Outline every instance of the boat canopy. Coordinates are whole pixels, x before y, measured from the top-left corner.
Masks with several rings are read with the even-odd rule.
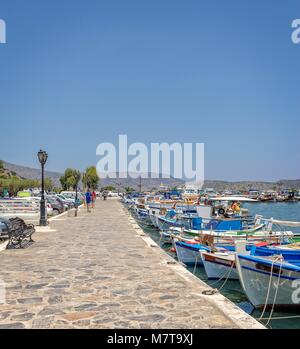
[[[210,198],[211,201],[232,201],[249,202],[256,202],[259,200],[252,199],[247,197],[237,196],[227,196],[221,197],[223,196],[220,196],[216,197]]]
[[[300,222],[293,221],[289,221],[277,220],[272,218],[266,221],[271,221],[269,222],[284,226],[295,227],[300,227]]]

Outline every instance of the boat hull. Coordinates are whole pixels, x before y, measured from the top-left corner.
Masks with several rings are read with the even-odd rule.
[[[246,256],[236,255],[236,265],[242,287],[250,302],[257,308],[262,308],[266,303],[268,307],[272,307],[274,302],[274,307],[287,308],[300,306],[300,267],[288,267],[286,263],[277,262],[272,265],[271,261],[261,257]],[[278,287],[277,295],[276,293],[277,285]]]
[[[235,280],[239,280],[238,274],[236,268],[234,255],[216,254],[202,251],[200,252],[202,259],[203,265],[208,278],[211,279],[221,279],[226,278]]]
[[[187,265],[203,265],[203,264],[200,253],[199,254],[199,249],[207,250],[206,248],[202,247],[200,247],[200,249],[198,244],[197,247],[177,241],[173,240],[175,241],[173,243],[176,250],[178,260],[183,263]]]

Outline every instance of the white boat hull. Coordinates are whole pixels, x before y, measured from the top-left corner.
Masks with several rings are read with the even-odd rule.
[[[150,213],[150,217],[149,215],[152,225],[156,228],[158,228],[157,221],[157,217],[155,215],[151,214]]]
[[[184,247],[174,241],[174,246],[176,250],[178,260],[182,263],[186,264],[187,265],[195,265],[195,264],[199,265],[203,265],[200,253],[199,254],[199,250],[193,250],[193,249],[186,246]]]
[[[211,279],[221,279],[225,278],[237,280],[239,279],[235,264],[234,254],[214,253],[207,252],[203,251],[200,251],[204,268],[208,278]]]
[[[300,303],[300,267],[298,272],[286,267],[287,263],[275,262],[272,269],[272,264],[264,262],[264,258],[258,258],[251,260],[251,257],[247,258],[246,256],[236,256],[236,264],[241,284],[250,302],[257,308],[262,308],[266,303],[268,307],[272,307],[274,302],[275,307],[299,307]],[[277,285],[278,287],[277,295],[276,293]]]

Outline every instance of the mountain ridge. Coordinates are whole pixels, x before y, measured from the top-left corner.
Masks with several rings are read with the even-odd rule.
[[[300,189],[300,179],[289,180],[287,179],[282,179],[274,182],[268,181],[249,181],[245,180],[237,181],[207,180],[204,181],[204,187],[211,187],[218,191],[225,190],[237,190],[246,191],[250,189],[265,190],[279,190],[287,188],[291,188]],[[184,185],[185,181],[170,177],[172,178],[142,178],[141,182],[143,190],[150,190],[154,188],[159,188],[160,185],[171,187],[182,186]],[[6,169],[15,173],[22,178],[33,179],[40,179],[41,175],[41,170],[39,169],[14,164],[4,161],[4,165]],[[129,186],[138,189],[139,187],[139,178],[101,178],[99,187],[104,187],[110,185],[117,187],[119,182],[120,189]],[[45,177],[50,178],[55,186],[60,186],[59,178],[62,176],[62,173],[45,170]]]

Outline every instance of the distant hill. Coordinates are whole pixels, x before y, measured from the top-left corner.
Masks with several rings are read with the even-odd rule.
[[[287,180],[283,179],[275,182],[251,181],[238,181],[234,182],[215,180],[206,180],[203,187],[209,188],[213,188],[217,191],[230,190],[246,191],[250,189],[265,190],[279,190],[289,188],[300,189],[300,179],[292,180]],[[150,190],[154,188],[159,188],[160,185],[171,187],[184,186],[184,181],[179,179],[171,178],[149,178],[147,179],[142,179],[142,190]],[[4,162],[5,169],[22,178],[33,179],[41,179],[41,170],[13,164],[6,162]],[[104,178],[100,180],[100,187],[111,185],[117,188],[118,184],[116,183],[120,183],[120,189],[129,186],[137,190],[139,187],[139,179],[129,178],[123,179]],[[45,171],[45,176],[51,179],[56,187],[61,185],[59,179],[62,175],[62,173],[49,171]]]
[[[238,181],[234,182],[214,180],[206,180],[204,186],[213,188],[217,191],[230,190],[242,191],[241,192],[250,190],[251,189],[262,191],[270,190],[274,190],[278,191],[284,189],[300,189],[300,179],[294,180],[281,180],[274,182],[252,181]]]
[[[5,168],[11,172],[16,173],[19,177],[23,178],[32,179],[41,179],[41,170],[28,167],[24,166],[16,165],[8,162],[4,162]],[[142,190],[150,190],[154,188],[159,188],[160,184],[167,186],[171,188],[177,186],[182,186],[184,183],[184,181],[171,178],[162,178],[154,179],[148,178],[150,179],[142,179]],[[124,179],[120,178],[121,179],[102,178],[100,181],[99,187],[104,187],[110,185],[117,187],[117,183],[120,183],[120,188],[124,188],[128,186],[138,190],[139,186],[139,179],[128,178]],[[62,175],[62,173],[55,172],[49,171],[45,171],[45,177],[50,178],[55,186],[59,187],[60,183],[59,179]]]
[[[8,170],[13,173],[16,173],[19,177],[29,179],[40,179],[41,177],[41,171],[40,169],[36,169],[24,166],[17,165],[6,162],[4,162],[4,167]],[[55,187],[56,186],[60,186],[60,183],[59,178],[60,178],[62,174],[57,172],[45,171],[45,177],[47,177],[51,179]]]
[[[182,187],[186,183],[182,180],[178,179],[172,178],[142,178],[141,183],[142,191],[148,191],[154,189],[158,189],[162,185],[170,188],[177,187]],[[103,187],[111,185],[117,188],[119,183],[120,188],[130,187],[139,190],[140,180],[139,178],[133,178],[127,177],[129,178],[105,178],[101,179],[100,183],[100,187]]]

